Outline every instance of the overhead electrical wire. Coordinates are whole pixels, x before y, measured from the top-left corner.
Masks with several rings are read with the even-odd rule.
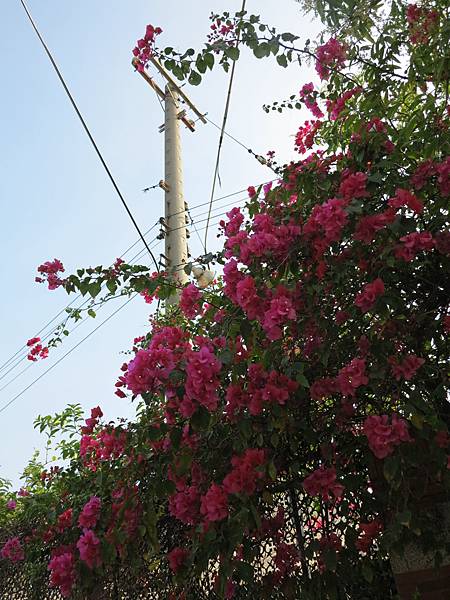
[[[119,307],[80,341],[70,349],[61,357],[28,385],[17,394],[10,400],[2,406],[0,408],[0,414],[4,411],[17,400],[36,383],[52,370],[76,349],[97,331],[135,298],[139,294],[135,294]]]
[[[26,343],[21,347],[7,360],[0,366],[0,381],[23,361],[26,357],[28,353]],[[73,300],[68,305],[63,308],[32,337],[37,337],[51,325],[54,321],[77,301],[83,295],[77,294]],[[235,192],[218,197],[213,200],[214,203],[236,196],[247,191],[245,188]],[[124,257],[142,240],[138,239],[119,256]],[[200,203],[188,208],[188,211],[194,210],[201,207],[209,205],[210,201]],[[208,214],[204,212],[195,215],[189,214],[191,220],[191,224],[195,229],[195,218]],[[144,236],[147,236],[160,222],[158,219],[151,227],[144,232]],[[43,337],[42,342],[49,338],[58,326],[59,324]],[[15,365],[9,369],[8,368],[14,360],[24,349],[25,351],[20,358],[19,356]],[[187,211],[183,210],[168,215],[169,217]],[[218,207],[218,209],[234,204],[235,202]],[[266,180],[258,185],[263,185],[271,182]],[[235,201],[239,203],[247,198],[242,198]],[[80,307],[84,306],[89,300],[88,298]],[[4,369],[8,369],[2,376],[1,374]],[[150,245],[156,240],[152,239],[149,243]],[[135,256],[128,261],[132,262]],[[206,228],[201,228],[202,231]]]
[[[25,353],[19,358],[19,364],[28,355],[27,344],[23,344],[21,348],[14,353],[11,357],[0,366],[0,373],[7,368],[7,372],[0,376],[0,381],[12,370],[16,367],[18,363],[14,365],[14,367],[8,369],[15,358],[25,350]],[[83,296],[79,292],[68,305],[63,308],[49,321],[32,337],[38,337],[44,331],[62,314],[69,308],[79,299]],[[139,238],[120,255],[122,257],[126,256],[141,240]],[[148,229],[144,232],[144,236],[147,236],[159,223],[159,219]],[[58,325],[43,337],[42,341],[44,341],[56,330],[59,325]],[[79,308],[80,308],[86,304],[89,300],[88,298]],[[154,243],[152,239],[149,244]],[[132,258],[130,262],[134,259]]]
[[[4,385],[0,388],[0,392],[7,388],[15,381],[25,372],[35,364],[31,363],[17,374]],[[72,334],[83,324],[91,317],[86,316],[85,317],[80,319],[80,320],[70,332]],[[138,259],[146,253],[146,249],[143,249],[133,257],[130,260],[130,264],[132,264],[134,260]],[[155,239],[151,241],[150,240],[151,248],[155,248],[160,242],[160,240]],[[15,368],[27,357],[27,352],[24,357],[16,364],[14,368]],[[85,302],[78,308],[82,308],[88,302]],[[100,305],[98,310],[105,306],[105,304]],[[50,336],[52,332],[50,332],[45,339],[46,339]],[[7,373],[1,378],[2,379],[5,377]]]
[[[0,392],[7,388],[15,381],[25,372],[35,364],[31,363],[16,375],[0,388]],[[70,332],[71,334],[75,332],[79,327],[87,321],[91,317],[85,316],[85,317],[80,319],[80,320]],[[145,254],[147,250],[143,249],[130,259],[129,263],[131,264]],[[28,356],[28,350],[23,357],[15,364],[13,368],[6,372],[0,379],[0,380],[4,378],[10,371],[18,367],[21,362]],[[151,248],[155,248],[161,241],[156,238],[150,241]],[[76,308],[81,308],[87,304],[91,299],[87,299],[84,303]],[[55,331],[50,331],[47,335],[42,341],[44,341]],[[105,304],[100,305],[98,310],[104,307]],[[58,326],[62,325],[60,323]]]
[[[279,173],[279,170],[271,165],[269,161],[261,155],[256,154],[252,149],[248,147],[242,142],[232,135],[225,130],[223,130],[223,134],[231,139],[243,148],[257,160],[261,165],[266,166],[271,169],[275,173]],[[222,129],[219,125],[212,121],[207,115],[208,113],[203,115],[206,120],[215,127],[220,130]]]
[[[10,400],[2,406],[0,408],[0,413],[4,412],[7,408],[24,394],[36,383],[60,363],[76,349],[89,338],[105,324],[123,309],[129,302],[135,298],[139,294],[135,294],[106,318],[81,340],[54,363]],[[0,388],[0,391],[6,388],[11,383],[17,379],[20,375],[33,365],[29,365],[2,388]],[[219,225],[220,221],[213,223],[209,221],[208,225],[198,229],[199,232],[204,230],[209,226]],[[142,250],[129,261],[136,259],[146,251]],[[156,238],[149,243],[158,242],[151,247],[154,247],[161,241],[156,239]],[[82,324],[87,319],[85,319],[76,326],[72,332]],[[204,222],[205,220],[197,221],[197,223]],[[220,213],[219,215],[215,215],[215,217],[221,216]],[[181,268],[177,270],[183,270]]]
[[[218,177],[222,144],[223,142],[224,132],[228,116],[231,94],[234,78],[236,63],[238,61],[233,61],[230,77],[226,99],[221,131],[219,139],[218,149],[217,153],[212,185],[209,210],[208,212],[207,225],[205,231],[204,241],[203,245],[205,254],[207,253],[207,245],[208,229],[212,204],[213,201],[216,183]],[[242,4],[241,13],[245,11],[246,0],[243,0]],[[240,38],[240,29],[238,33],[236,48],[239,46]]]
[[[160,269],[155,257],[151,251],[129,207],[116,182],[85,121],[51,53],[33,19],[24,1],[20,1],[34,30],[46,53],[65,91],[84,129],[94,149],[112,184],[127,213],[152,259],[158,272]]]

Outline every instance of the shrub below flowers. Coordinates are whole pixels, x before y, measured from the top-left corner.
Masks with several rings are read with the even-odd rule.
[[[431,488],[449,493],[449,427],[446,368],[448,357],[448,297],[443,283],[449,266],[448,196],[450,192],[448,73],[435,68],[449,32],[442,27],[443,3],[438,1],[411,8],[399,1],[378,42],[409,61],[407,78],[397,67],[386,70],[384,55],[374,44],[372,57],[360,39],[332,37],[312,52],[319,77],[328,83],[320,93],[306,83],[300,95],[318,120],[301,126],[294,142],[301,155],[283,168],[274,186],[249,186],[248,219],[235,207],[222,222],[223,250],[215,257],[223,266],[223,277],[200,292],[192,282],[181,290],[181,305],[152,320],[151,328],[133,343],[133,357],[121,367],[115,394],[140,402],[136,421],[105,424],[98,406],[81,427],[78,445],[69,467],[45,474],[29,495],[17,494],[4,522],[21,522],[24,531],[4,541],[1,560],[33,563],[37,556],[46,556],[51,585],[67,596],[92,592],[97,579],[132,561],[155,560],[170,570],[168,597],[195,597],[191,582],[201,581],[209,565],[216,595],[225,599],[246,592],[312,598],[329,597],[349,582],[376,574],[376,567],[391,554],[430,535],[436,552],[442,543],[422,499]],[[126,292],[167,298],[178,286],[169,276],[122,263],[115,268],[114,284]],[[243,44],[255,49],[254,20],[241,14],[234,23],[214,17],[210,48],[230,59],[230,39],[241,28]],[[111,280],[111,268],[59,278],[60,262],[43,265],[49,285],[73,292]],[[302,524],[302,545],[285,534],[289,515],[294,512],[292,496],[307,504],[313,517]],[[151,28],[134,52],[145,69],[146,53],[154,53],[157,28]],[[260,578],[256,569],[263,541],[274,549],[270,569]],[[432,97],[426,90],[431,77],[434,90]],[[38,526],[26,525],[31,513]],[[391,48],[393,35],[400,50]]]

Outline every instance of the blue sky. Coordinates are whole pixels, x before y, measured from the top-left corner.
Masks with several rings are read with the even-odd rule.
[[[0,4],[0,67],[2,72],[0,168],[0,195],[2,210],[1,312],[0,365],[4,362],[71,300],[60,290],[52,292],[34,282],[37,265],[55,257],[62,259],[68,274],[81,266],[109,264],[137,239],[137,235],[96,156],[23,11],[18,0]],[[163,178],[163,136],[157,132],[164,116],[155,95],[130,65],[131,49],[148,22],[162,27],[161,45],[200,48],[209,30],[209,11],[240,10],[241,0],[194,0],[188,4],[177,0],[77,0],[29,0],[29,7],[57,61],[106,160],[143,231],[149,228],[163,212],[163,192],[158,189],[145,195],[141,190]],[[18,475],[34,450],[44,445],[32,424],[37,415],[59,412],[69,403],[80,402],[86,410],[99,404],[108,418],[133,416],[134,407],[113,395],[116,375],[133,338],[148,330],[148,306],[138,298],[126,307],[0,415],[0,476],[19,482]],[[316,79],[312,67],[280,69],[273,60],[258,61],[245,51],[236,69],[227,130],[259,154],[275,149],[283,161],[294,157],[293,137],[300,123],[308,117],[307,112],[263,113],[262,105],[295,94],[303,84]],[[219,131],[199,123],[197,133],[183,132],[185,198],[192,207],[209,199]],[[216,187],[216,196],[222,196],[272,178],[272,174],[232,141],[225,138],[220,169],[222,187]],[[248,0],[247,9],[284,31],[293,31],[305,39],[314,37],[320,26],[302,15],[295,0]],[[104,308],[95,320],[87,321],[43,362],[35,364],[0,392],[0,408],[23,389],[114,310],[116,305]],[[195,104],[217,122],[221,122],[228,77],[217,68],[199,87],[185,86]],[[0,389],[29,364],[26,359],[0,381]],[[192,256],[202,253],[196,234],[191,233]],[[195,220],[204,219],[204,207],[192,211]],[[210,236],[210,249],[217,247],[214,227]]]

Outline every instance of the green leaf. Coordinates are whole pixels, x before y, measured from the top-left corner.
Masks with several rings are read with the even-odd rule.
[[[300,374],[296,376],[296,380],[302,387],[309,388],[310,386],[309,382],[305,376],[304,374]]]
[[[374,574],[372,569],[370,565],[366,562],[364,562],[362,566],[362,573],[364,578],[368,583],[372,583]]]
[[[111,279],[106,281],[106,286],[108,290],[111,294],[114,294],[116,292],[117,288],[117,282],[113,279]]]
[[[294,34],[287,32],[286,32],[281,35],[281,38],[283,41],[292,42],[298,39],[299,39],[297,35],[296,37]]]
[[[286,56],[287,55],[282,54],[280,55],[278,55],[276,59],[278,64],[283,67],[285,68],[288,66],[288,62]]]
[[[213,69],[214,63],[215,62],[214,55],[211,53],[206,53],[205,55],[204,53],[203,59],[207,67],[211,70]]]
[[[203,430],[207,428],[210,422],[210,415],[208,411],[204,407],[200,406],[191,418],[190,423],[191,421],[192,428],[197,431],[199,430]]]
[[[99,281],[94,281],[88,285],[88,291],[90,295],[94,298],[98,295],[101,289],[101,285]]]
[[[201,75],[197,72],[193,70],[190,74],[188,80],[188,82],[192,85],[196,86],[200,84],[202,80],[202,79]]]
[[[400,466],[398,457],[392,456],[385,459],[383,467],[383,473],[386,481],[391,482],[393,481],[397,474]]]
[[[200,73],[203,74],[206,72],[207,66],[201,54],[199,54],[196,60],[195,66]]]
[[[90,317],[94,318],[96,317],[96,313],[93,309],[89,309],[87,312],[87,313]]]
[[[253,51],[256,58],[263,58],[269,56],[270,52],[270,47],[268,43],[263,41],[260,45],[255,47]]]
[[[272,480],[275,480],[277,476],[277,471],[273,461],[270,461],[269,465],[268,466],[268,473]],[[277,434],[272,434],[275,435]]]
[[[240,52],[239,48],[233,46],[231,47],[226,48],[224,52],[227,57],[234,61],[238,60],[240,55]]]
[[[236,566],[236,571],[240,578],[245,582],[249,583],[253,581],[254,573],[253,566],[243,561],[239,561]]]

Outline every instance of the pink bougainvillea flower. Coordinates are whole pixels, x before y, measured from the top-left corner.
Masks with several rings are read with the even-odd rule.
[[[77,542],[77,547],[79,551],[81,560],[91,569],[101,566],[102,562],[100,545],[100,541],[93,531],[89,529],[85,529]]]
[[[214,483],[210,487],[205,495],[201,499],[201,506],[200,511],[207,522],[220,521],[228,517],[228,496],[222,487]]]
[[[403,442],[412,442],[409,432],[407,422],[394,413],[390,423],[387,415],[372,415],[366,418],[363,428],[364,433],[368,440],[369,446],[371,450],[378,459],[383,459],[390,455],[399,444]]]
[[[185,549],[178,547],[174,547],[167,555],[167,556],[171,570],[176,573],[185,565],[189,552]]]
[[[336,38],[330,38],[326,43],[318,47],[316,51],[316,70],[319,76],[323,80],[329,78],[331,70],[338,68],[344,65],[346,58],[346,49],[344,45],[339,42]]]
[[[187,318],[194,318],[201,312],[202,308],[202,295],[198,288],[194,284],[190,283],[182,290],[180,298],[180,307],[183,312]]]
[[[355,305],[360,308],[362,312],[368,312],[374,305],[379,296],[382,296],[385,292],[384,282],[379,278],[377,278],[371,283],[366,284],[362,292],[357,294],[355,300]]]
[[[9,539],[8,539],[1,549],[0,554],[1,558],[7,559],[13,562],[18,562],[24,560],[25,556],[23,548],[20,541],[18,537],[14,537]]]
[[[69,598],[72,592],[76,577],[75,568],[75,561],[73,552],[70,548],[64,547],[60,547],[52,552],[52,558],[48,565],[48,569],[50,572],[50,587],[54,588],[58,587],[61,593],[64,598]]]
[[[320,495],[325,501],[329,501],[332,495],[337,499],[341,497],[345,487],[337,482],[337,479],[335,467],[328,468],[321,466],[312,473],[304,480],[303,485],[304,489],[309,495],[314,496]]]
[[[84,506],[79,516],[78,523],[81,528],[91,528],[96,525],[100,515],[101,505],[101,499],[93,495],[89,500]]]

